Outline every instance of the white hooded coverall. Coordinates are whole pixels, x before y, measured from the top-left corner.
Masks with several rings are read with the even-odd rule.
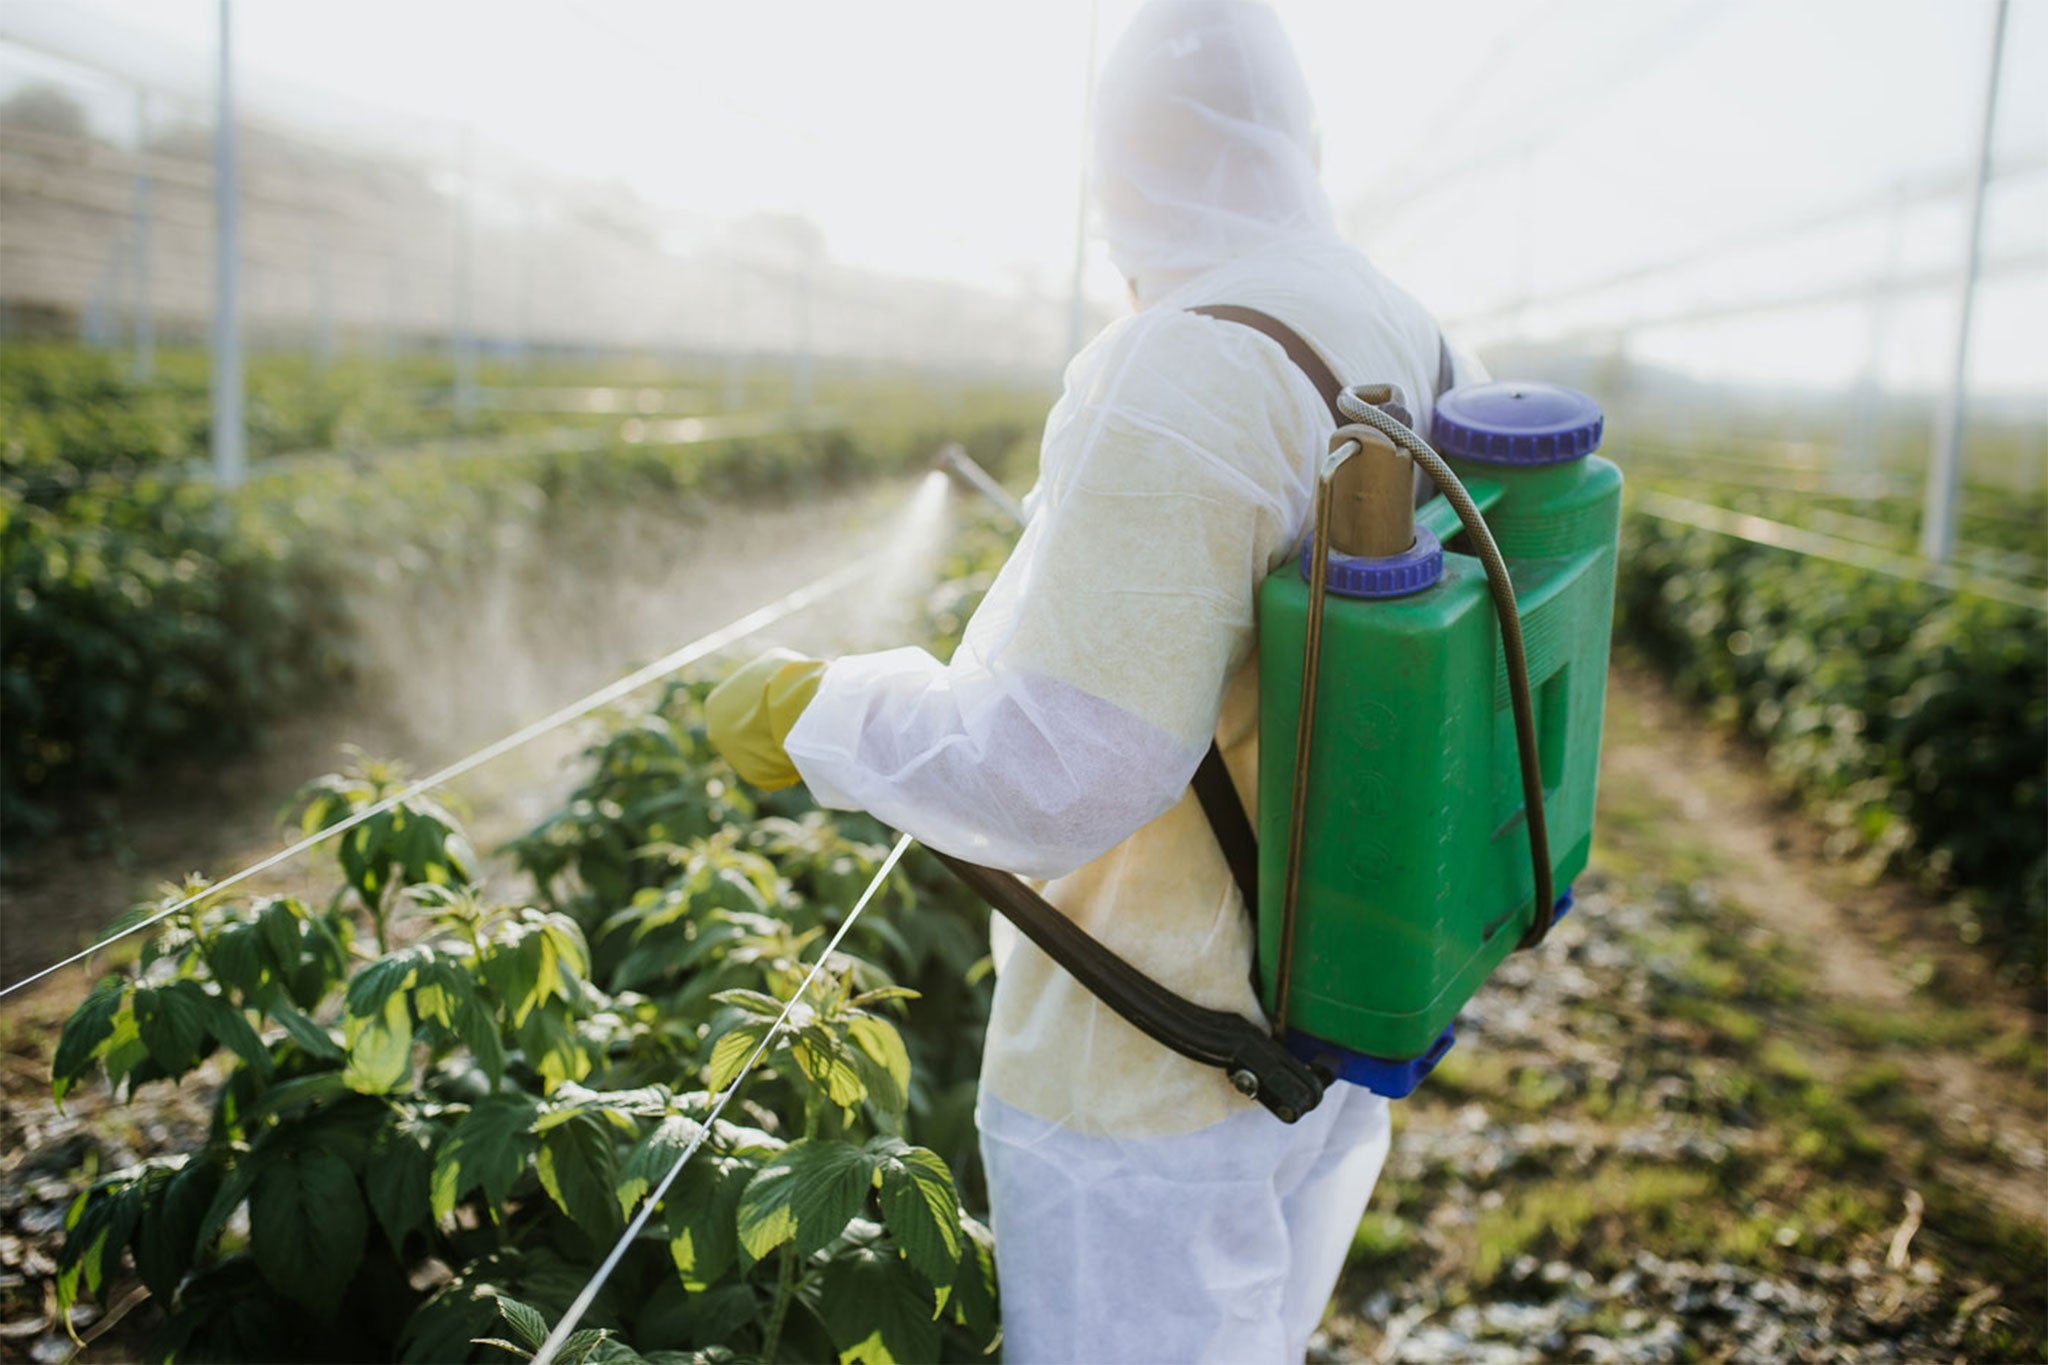
[[[912,647],[836,660],[786,742],[798,771],[823,805],[863,810],[949,854],[1045,880],[1044,897],[1128,961],[1195,1003],[1263,1018],[1249,979],[1254,930],[1189,782],[1213,735],[1249,810],[1255,799],[1257,689],[1254,610],[1259,583],[1296,550],[1333,422],[1320,396],[1274,342],[1244,326],[1185,311],[1220,302],[1266,311],[1297,330],[1345,382],[1398,382],[1426,424],[1440,345],[1433,318],[1338,238],[1317,172],[1313,110],[1294,53],[1270,10],[1238,0],[1168,0],[1142,9],[1104,67],[1097,99],[1095,194],[1102,232],[1141,304],[1076,356],[1046,426],[1025,532],[947,665]],[[1387,1102],[1344,1083],[1292,1127],[1236,1093],[1222,1073],[1165,1050],[1099,1003],[1033,945],[1003,934],[978,1107],[1001,1277],[1006,1358],[1012,1361],[1300,1361],[1388,1149]]]

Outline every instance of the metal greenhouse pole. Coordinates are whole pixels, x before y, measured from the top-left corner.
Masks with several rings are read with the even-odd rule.
[[[453,405],[460,426],[466,429],[471,425],[479,405],[473,268],[474,248],[474,195],[476,176],[475,129],[467,122],[460,127],[459,148],[459,179],[456,187],[452,329]]]
[[[218,0],[219,45],[215,153],[216,225],[216,271],[211,364],[211,452],[216,479],[223,488],[241,484],[246,468],[243,417],[243,360],[239,318],[239,235],[236,127],[231,54],[231,0]]]
[[[131,364],[132,378],[143,383],[152,379],[154,363],[154,328],[151,274],[153,243],[153,177],[150,161],[149,135],[150,127],[149,92],[139,85],[135,91],[135,167],[132,214],[135,241],[132,310],[133,354]]]
[[[1927,473],[1920,538],[1921,556],[1934,563],[1946,563],[1952,551],[1955,537],[1956,506],[1967,393],[1967,364],[1975,294],[1981,265],[1986,190],[1991,171],[2004,39],[2010,0],[1998,0],[1993,21],[1991,56],[1971,199],[1968,242],[1960,285],[1959,313],[1953,360]]]

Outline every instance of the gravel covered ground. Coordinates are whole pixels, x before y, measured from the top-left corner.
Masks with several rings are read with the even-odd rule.
[[[135,1106],[117,1103],[102,1086],[88,1086],[71,1096],[61,1114],[49,1098],[49,1053],[71,992],[51,992],[11,1011],[0,1025],[0,1199],[0,1358],[48,1365],[74,1358],[82,1343],[92,1343],[82,1359],[129,1360],[145,1335],[134,1331],[153,1311],[132,1275],[118,1276],[102,1300],[82,1299],[72,1308],[69,1334],[57,1319],[56,1262],[66,1214],[76,1195],[99,1174],[128,1167],[153,1154],[190,1149],[204,1139],[220,1062],[211,1063],[181,1086],[153,1086]]]

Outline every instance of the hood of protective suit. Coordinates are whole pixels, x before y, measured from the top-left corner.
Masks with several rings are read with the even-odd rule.
[[[1153,0],[1138,13],[1104,64],[1096,92],[1092,189],[1099,226],[1115,264],[1147,303],[1179,281],[1282,240],[1336,237],[1332,211],[1318,174],[1318,136],[1312,100],[1291,44],[1271,8],[1244,0]]]

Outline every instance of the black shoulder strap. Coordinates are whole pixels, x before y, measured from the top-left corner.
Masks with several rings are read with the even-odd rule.
[[[1236,305],[1208,305],[1187,310],[1194,313],[1240,324],[1252,328],[1280,345],[1290,361],[1306,376],[1322,398],[1339,426],[1345,421],[1337,406],[1343,386],[1329,366],[1298,333],[1269,314]]]
[[[1258,855],[1256,835],[1244,805],[1229,774],[1218,745],[1213,740],[1193,778],[1192,786],[1239,889],[1247,912],[1256,917],[1258,898]]]
[[[1266,1028],[1241,1015],[1200,1006],[1162,986],[1080,928],[1012,874],[969,863],[927,846],[928,850],[1091,993],[1135,1027],[1164,1046],[1195,1061],[1224,1070],[1235,1087],[1290,1124],[1317,1106],[1326,1082],[1313,1066],[1292,1055]]]

